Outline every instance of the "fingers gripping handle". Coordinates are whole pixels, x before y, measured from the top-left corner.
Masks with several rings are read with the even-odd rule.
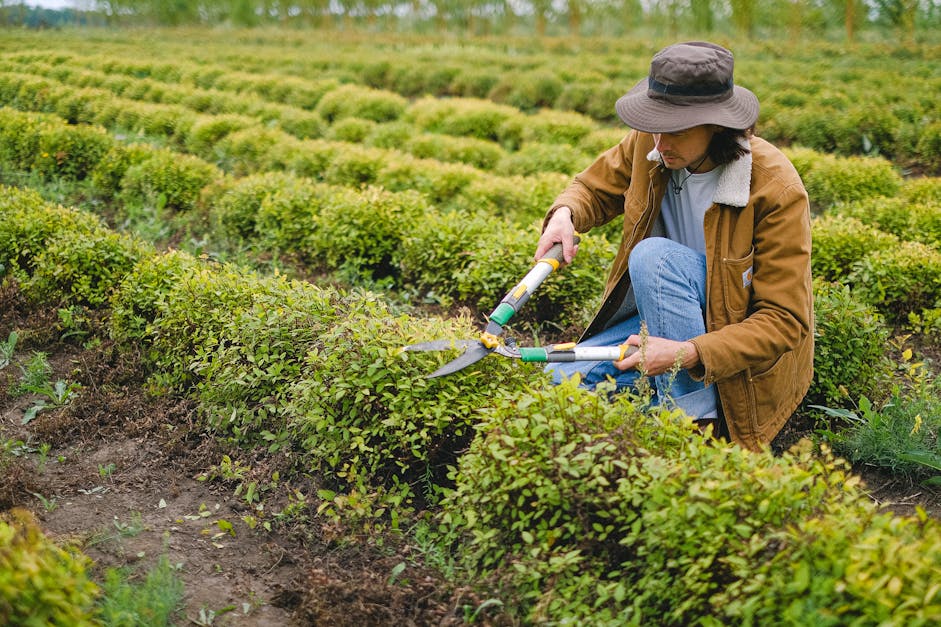
[[[563,250],[561,242],[554,245],[545,255],[537,261],[535,265],[511,291],[507,293],[501,302],[490,315],[490,319],[500,325],[505,325],[532,295],[538,287],[552,272],[560,267],[563,261]],[[575,244],[579,244],[580,238],[575,234],[574,239]]]

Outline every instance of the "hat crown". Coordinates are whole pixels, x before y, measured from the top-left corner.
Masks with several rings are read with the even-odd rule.
[[[670,46],[657,53],[651,60],[648,95],[652,98],[674,100],[678,98],[711,99],[720,99],[730,96],[733,88],[733,78],[734,60],[731,52],[720,46],[706,42],[690,42]]]
[[[732,129],[751,129],[758,118],[759,108],[758,98],[749,90],[733,83],[733,54],[721,46],[709,42],[693,41],[671,45],[662,49],[652,59],[648,76],[640,81],[615,103],[615,109],[620,119],[634,129],[651,133],[670,133],[704,124],[710,124]]]

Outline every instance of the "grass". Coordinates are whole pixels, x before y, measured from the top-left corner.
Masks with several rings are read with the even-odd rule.
[[[184,593],[184,584],[177,574],[177,568],[170,563],[167,557],[163,555],[158,562],[142,579],[130,569],[109,569],[101,586],[103,595],[99,603],[98,618],[104,626],[127,626],[146,625],[150,627],[158,627],[173,624],[173,620],[181,604]]]
[[[877,406],[864,396],[859,399],[856,410],[817,407],[846,426],[820,430],[820,436],[831,443],[835,452],[857,465],[865,465],[884,469],[912,481],[920,481],[930,485],[941,485],[941,386],[938,380],[925,377],[908,389],[896,388],[886,401]]]

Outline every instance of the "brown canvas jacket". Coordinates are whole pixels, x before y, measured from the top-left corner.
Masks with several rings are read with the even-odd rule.
[[[691,340],[697,348],[703,364],[692,371],[693,376],[717,387],[720,404],[733,441],[755,451],[771,442],[803,399],[813,376],[813,302],[810,267],[811,233],[808,197],[799,176],[787,158],[769,143],[753,135],[750,140],[751,154],[727,165],[718,182],[715,201],[704,218],[707,265],[706,333]],[[624,214],[623,239],[610,271],[602,304],[582,339],[602,331],[629,294],[628,256],[637,242],[654,232],[669,173],[660,163],[650,134],[631,131],[621,143],[605,152],[558,196],[546,219],[561,205],[571,207],[575,230],[584,232]]]

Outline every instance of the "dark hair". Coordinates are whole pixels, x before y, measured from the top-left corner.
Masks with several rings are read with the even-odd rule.
[[[741,157],[750,152],[747,142],[742,143],[741,139],[747,139],[751,132],[750,129],[741,130],[735,129],[724,128],[714,134],[711,140],[707,151],[710,158],[715,164],[720,165],[729,163]]]

